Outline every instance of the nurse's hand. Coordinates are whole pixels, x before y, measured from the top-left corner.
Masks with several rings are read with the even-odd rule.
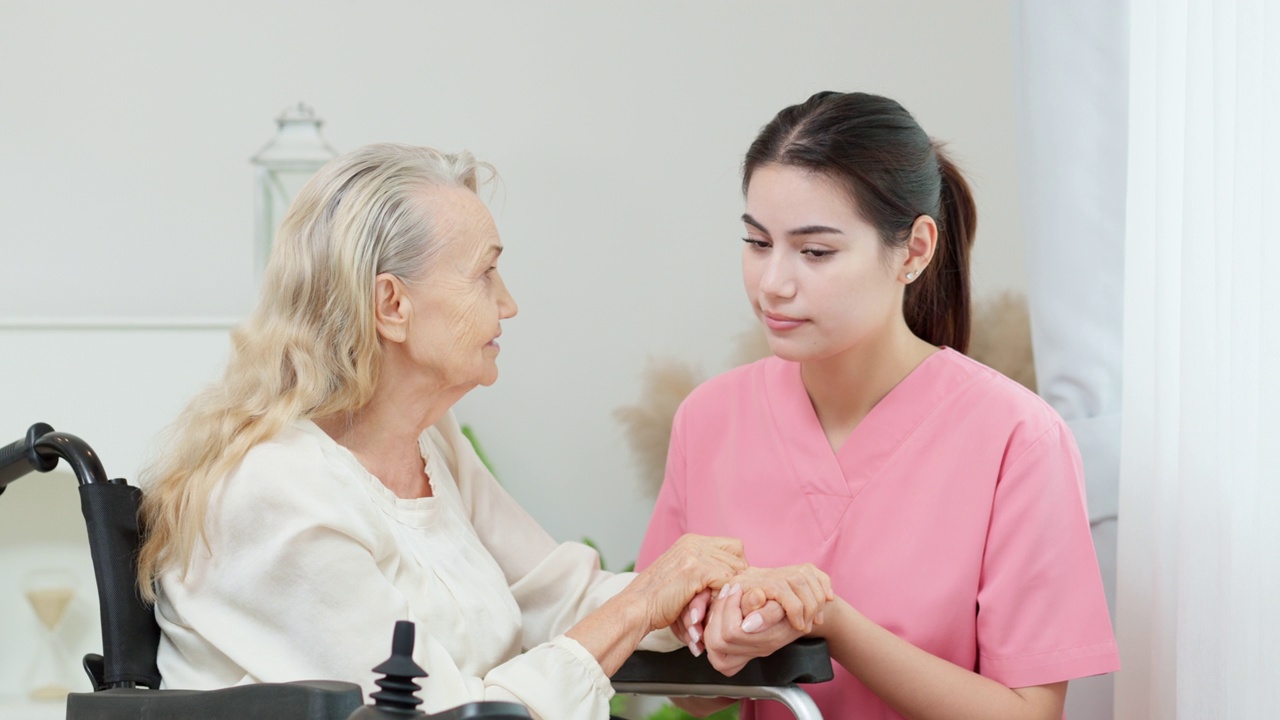
[[[686,533],[632,581],[624,592],[638,597],[644,605],[649,631],[666,628],[676,623],[697,595],[708,589],[718,591],[733,577],[747,568],[742,544],[738,539],[700,536]]]
[[[717,597],[712,607],[705,634],[706,649],[713,666],[726,675],[736,674],[751,658],[765,656],[813,630],[814,624],[822,624],[825,606],[835,598],[828,576],[811,564],[770,569],[752,568],[736,577]]]
[[[727,676],[734,676],[753,658],[766,656],[804,635],[785,621],[786,614],[781,605],[775,601],[767,601],[764,606],[753,612],[764,625],[750,632],[743,629],[744,617],[741,610],[742,593],[740,584],[727,587],[727,594],[716,596],[706,623],[705,644],[709,661],[718,671]]]

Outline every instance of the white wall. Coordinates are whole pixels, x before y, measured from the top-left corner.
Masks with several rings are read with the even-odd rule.
[[[0,330],[0,374],[4,379],[4,400],[0,404],[0,441],[6,444],[20,437],[31,423],[39,421],[84,438],[98,453],[109,476],[134,479],[137,466],[149,450],[155,432],[179,411],[185,397],[215,376],[228,349],[225,329],[52,329]],[[31,658],[37,655],[41,635],[23,595],[29,571],[52,567],[69,568],[76,577],[76,593],[58,636],[70,656],[65,672],[85,690],[89,689],[77,662],[85,652],[101,652],[96,593],[75,477],[64,462],[53,473],[31,475],[12,483],[0,498],[0,718],[26,717],[7,704],[20,689],[38,681]]]
[[[559,538],[594,537],[614,566],[633,558],[650,509],[612,410],[635,399],[646,356],[673,356],[697,362],[708,373],[725,369],[734,339],[752,322],[738,276],[741,156],[756,131],[779,109],[821,89],[866,90],[891,95],[911,109],[931,135],[947,140],[975,185],[981,216],[974,279],[980,293],[1023,286],[1014,137],[1009,6],[1005,0],[880,2],[616,2],[549,0],[538,2],[243,2],[227,4],[1,0],[0,13],[0,245],[7,270],[0,286],[0,376],[18,381],[21,402],[0,404],[0,437],[17,436],[48,407],[94,406],[65,427],[96,444],[113,474],[135,475],[144,443],[223,357],[224,331],[37,331],[14,326],[72,319],[242,317],[254,296],[250,156],[272,135],[274,114],[302,99],[324,116],[326,137],[337,150],[388,140],[471,150],[498,167],[504,183],[491,202],[506,244],[504,273],[522,309],[504,329],[501,381],[464,399],[457,412],[475,428],[508,488]],[[103,375],[78,401],[58,384],[63,378]],[[132,363],[117,372],[101,355],[80,347],[108,347]]]

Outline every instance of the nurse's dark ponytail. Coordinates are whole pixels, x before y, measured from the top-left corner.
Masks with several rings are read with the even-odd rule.
[[[755,170],[769,163],[800,167],[831,177],[848,189],[861,215],[877,229],[887,248],[901,248],[909,237],[913,223],[920,215],[932,216],[940,231],[934,257],[921,276],[905,289],[903,313],[909,328],[924,341],[966,352],[970,333],[969,255],[976,229],[976,207],[964,176],[901,105],[890,99],[871,94],[820,92],[801,104],[785,108],[761,131],[745,157],[743,187],[745,193]]]

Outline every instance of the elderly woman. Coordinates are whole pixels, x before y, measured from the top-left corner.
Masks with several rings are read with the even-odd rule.
[[[543,718],[605,718],[612,693],[608,677],[649,633],[673,625],[692,598],[747,567],[737,541],[687,536],[640,575],[604,573],[593,550],[577,543],[558,544],[497,484],[462,433],[450,409],[470,389],[496,381],[500,323],[518,310],[496,267],[503,248],[492,217],[475,193],[480,164],[467,153],[449,155],[421,147],[374,144],[333,160],[302,190],[281,226],[257,310],[233,336],[233,351],[224,378],[193,400],[171,429],[171,448],[144,473],[144,518],[149,532],[140,555],[140,576],[163,632],[157,663],[169,687],[198,688],[309,678],[348,679],[373,689],[372,667],[382,660],[394,620],[411,619],[418,625],[415,659],[430,673],[422,692],[428,712],[479,699],[515,700]]]

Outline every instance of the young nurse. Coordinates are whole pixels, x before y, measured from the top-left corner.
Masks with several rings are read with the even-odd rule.
[[[751,565],[778,570],[748,570],[719,597],[689,606],[690,648],[729,673],[805,633],[826,638],[837,666],[834,682],[807,687],[827,718],[949,720],[1044,720],[1061,718],[1068,680],[1117,670],[1119,662],[1087,521],[1081,462],[1071,435],[1060,417],[1036,395],[966,356],[970,317],[968,259],[976,223],[975,205],[964,178],[904,108],[883,96],[823,92],[782,111],[763,129],[744,159],[743,284],[775,355],[716,377],[691,393],[675,416],[664,484],[639,557],[643,568],[685,532],[742,538]],[[761,703],[744,706],[743,719],[790,717],[780,705]],[[713,710],[721,701],[688,701],[695,710]]]

